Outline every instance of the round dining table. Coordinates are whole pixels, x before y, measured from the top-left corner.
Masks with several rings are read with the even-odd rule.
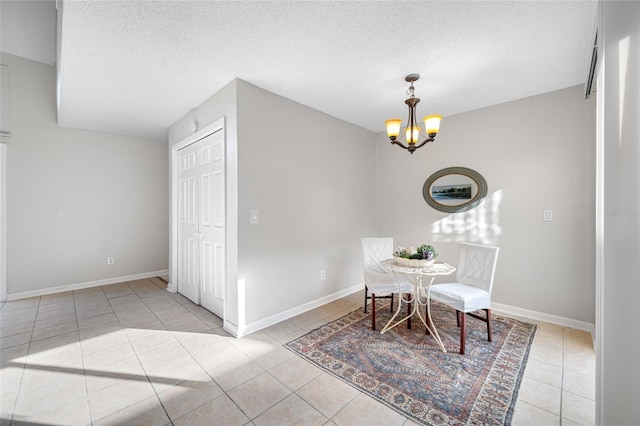
[[[412,293],[409,298],[401,297],[396,311],[392,317],[381,331],[383,333],[410,319],[416,313],[426,328],[434,338],[443,352],[447,352],[431,317],[430,300],[430,287],[437,276],[448,275],[456,271],[455,267],[443,262],[435,262],[424,265],[408,266],[404,264],[399,264],[393,259],[387,259],[380,264],[391,271],[394,275],[399,286],[401,286],[401,282],[406,281],[412,283]],[[407,315],[396,321],[396,317],[401,313],[403,303],[408,304],[411,308]],[[421,305],[426,308],[426,320],[423,316],[420,309]],[[424,294],[425,295],[424,302],[420,296]]]

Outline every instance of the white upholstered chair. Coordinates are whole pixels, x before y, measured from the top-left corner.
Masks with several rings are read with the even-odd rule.
[[[459,243],[459,259],[456,274],[456,282],[431,285],[430,292],[430,298],[456,309],[457,321],[460,331],[460,354],[465,354],[465,318],[466,314],[487,322],[488,341],[492,342],[491,327],[491,296],[499,250],[497,247],[468,243]],[[479,310],[484,310],[487,315],[483,316],[472,313]]]
[[[393,311],[393,298],[395,294],[405,293],[409,293],[413,290],[409,283],[402,283],[400,286],[393,273],[382,266],[380,262],[393,257],[393,238],[362,238],[361,241],[363,256],[364,268],[365,290],[364,312],[367,313],[367,301],[371,299],[372,330],[375,330],[376,298],[391,298],[391,311]]]

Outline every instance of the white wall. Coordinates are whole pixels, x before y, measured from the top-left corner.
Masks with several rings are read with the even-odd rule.
[[[375,141],[373,133],[239,80],[238,91],[239,253],[238,275],[246,283],[246,316],[249,323],[337,292],[363,282],[360,237],[375,235]],[[260,224],[249,224],[250,209],[260,209]],[[320,280],[320,270],[325,270],[326,280]]]
[[[13,1],[3,0],[0,3],[0,39],[2,52],[17,55],[25,58],[55,66],[56,60],[56,1],[46,0]]]
[[[377,195],[378,227],[381,234],[394,236],[396,245],[404,246],[431,243],[438,249],[442,260],[455,264],[457,260],[457,241],[473,241],[501,246],[493,297],[494,302],[594,324],[594,231],[595,101],[583,101],[581,86],[540,95],[444,118],[440,132],[435,141],[411,154],[391,144],[385,134],[378,134],[377,167]],[[422,186],[429,176],[440,169],[454,166],[469,167],[483,175],[488,185],[488,196],[483,204],[468,212],[450,215],[433,210],[423,199]],[[553,222],[543,222],[544,209],[553,209]]]
[[[246,297],[240,301],[231,293],[231,309],[241,304],[246,312],[243,323],[257,322],[361,282],[359,238],[365,235],[393,236],[397,246],[431,242],[440,250],[442,259],[456,263],[458,241],[477,241],[502,247],[493,301],[587,324],[594,324],[594,262],[595,102],[584,100],[580,86],[446,118],[437,141],[412,154],[390,145],[383,134],[374,134],[258,88],[238,79],[170,128],[170,142],[186,138],[194,121],[198,121],[201,127],[225,116],[229,130],[227,143],[237,144],[237,275],[229,278],[229,290],[233,292],[239,278],[246,284]],[[450,216],[431,209],[422,198],[422,184],[434,171],[451,166],[467,166],[483,174],[490,188],[486,202],[470,212]],[[249,224],[250,209],[260,209],[260,224]],[[545,223],[541,217],[544,209],[553,209],[554,221]],[[327,280],[319,280],[320,270],[326,270]]]
[[[640,296],[640,171],[640,2],[602,1],[599,31],[598,118],[599,130],[598,150],[601,158],[598,180],[599,191],[598,216],[598,298],[596,379],[597,405],[596,422],[602,425],[637,425],[640,418],[640,371],[637,360],[640,349],[640,334],[637,324],[638,303]]]
[[[148,140],[61,128],[56,125],[55,108],[55,70],[52,66],[3,53],[1,62],[9,66],[10,80],[11,137],[6,146],[7,164],[6,186],[7,196],[7,292],[9,297],[13,294],[43,291],[57,287],[166,270],[168,261],[168,186],[168,164],[166,154],[166,144]],[[65,212],[65,219],[56,219],[56,213],[59,209]],[[114,266],[107,266],[106,257],[115,257]]]
[[[234,166],[227,170],[228,220],[237,224],[235,235],[233,225],[228,227],[228,242],[227,299],[225,303],[225,321],[237,326],[268,323],[271,318],[363,282],[359,238],[375,234],[375,146],[373,133],[256,87],[241,80],[234,80],[171,127],[169,131],[169,142],[172,146],[194,132],[193,123],[197,120],[201,128],[221,118],[225,117],[227,150],[237,151],[237,174]],[[260,224],[249,224],[251,209],[260,209]],[[244,283],[244,296],[238,294],[238,279]],[[320,270],[326,270],[326,280],[320,280]],[[228,164],[236,159],[228,158]],[[229,241],[236,236],[237,242]]]

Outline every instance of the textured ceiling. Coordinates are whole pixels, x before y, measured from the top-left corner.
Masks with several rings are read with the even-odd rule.
[[[236,77],[336,117],[374,131],[384,131],[384,119],[396,116],[406,120],[404,76],[414,72],[423,76],[416,84],[416,96],[422,98],[417,114],[438,113],[449,115],[584,83],[588,71],[595,25],[596,7],[595,1],[568,1],[262,1],[258,2],[186,1],[64,1],[61,29],[59,122],[65,126],[165,140],[168,127]]]

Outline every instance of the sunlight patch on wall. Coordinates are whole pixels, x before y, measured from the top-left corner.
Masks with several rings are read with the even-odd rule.
[[[434,242],[458,242],[465,241],[476,242],[484,244],[497,244],[502,231],[500,224],[500,207],[502,199],[502,190],[498,190],[485,198],[485,200],[478,206],[468,211],[464,212],[451,214],[432,224],[431,237]]]

